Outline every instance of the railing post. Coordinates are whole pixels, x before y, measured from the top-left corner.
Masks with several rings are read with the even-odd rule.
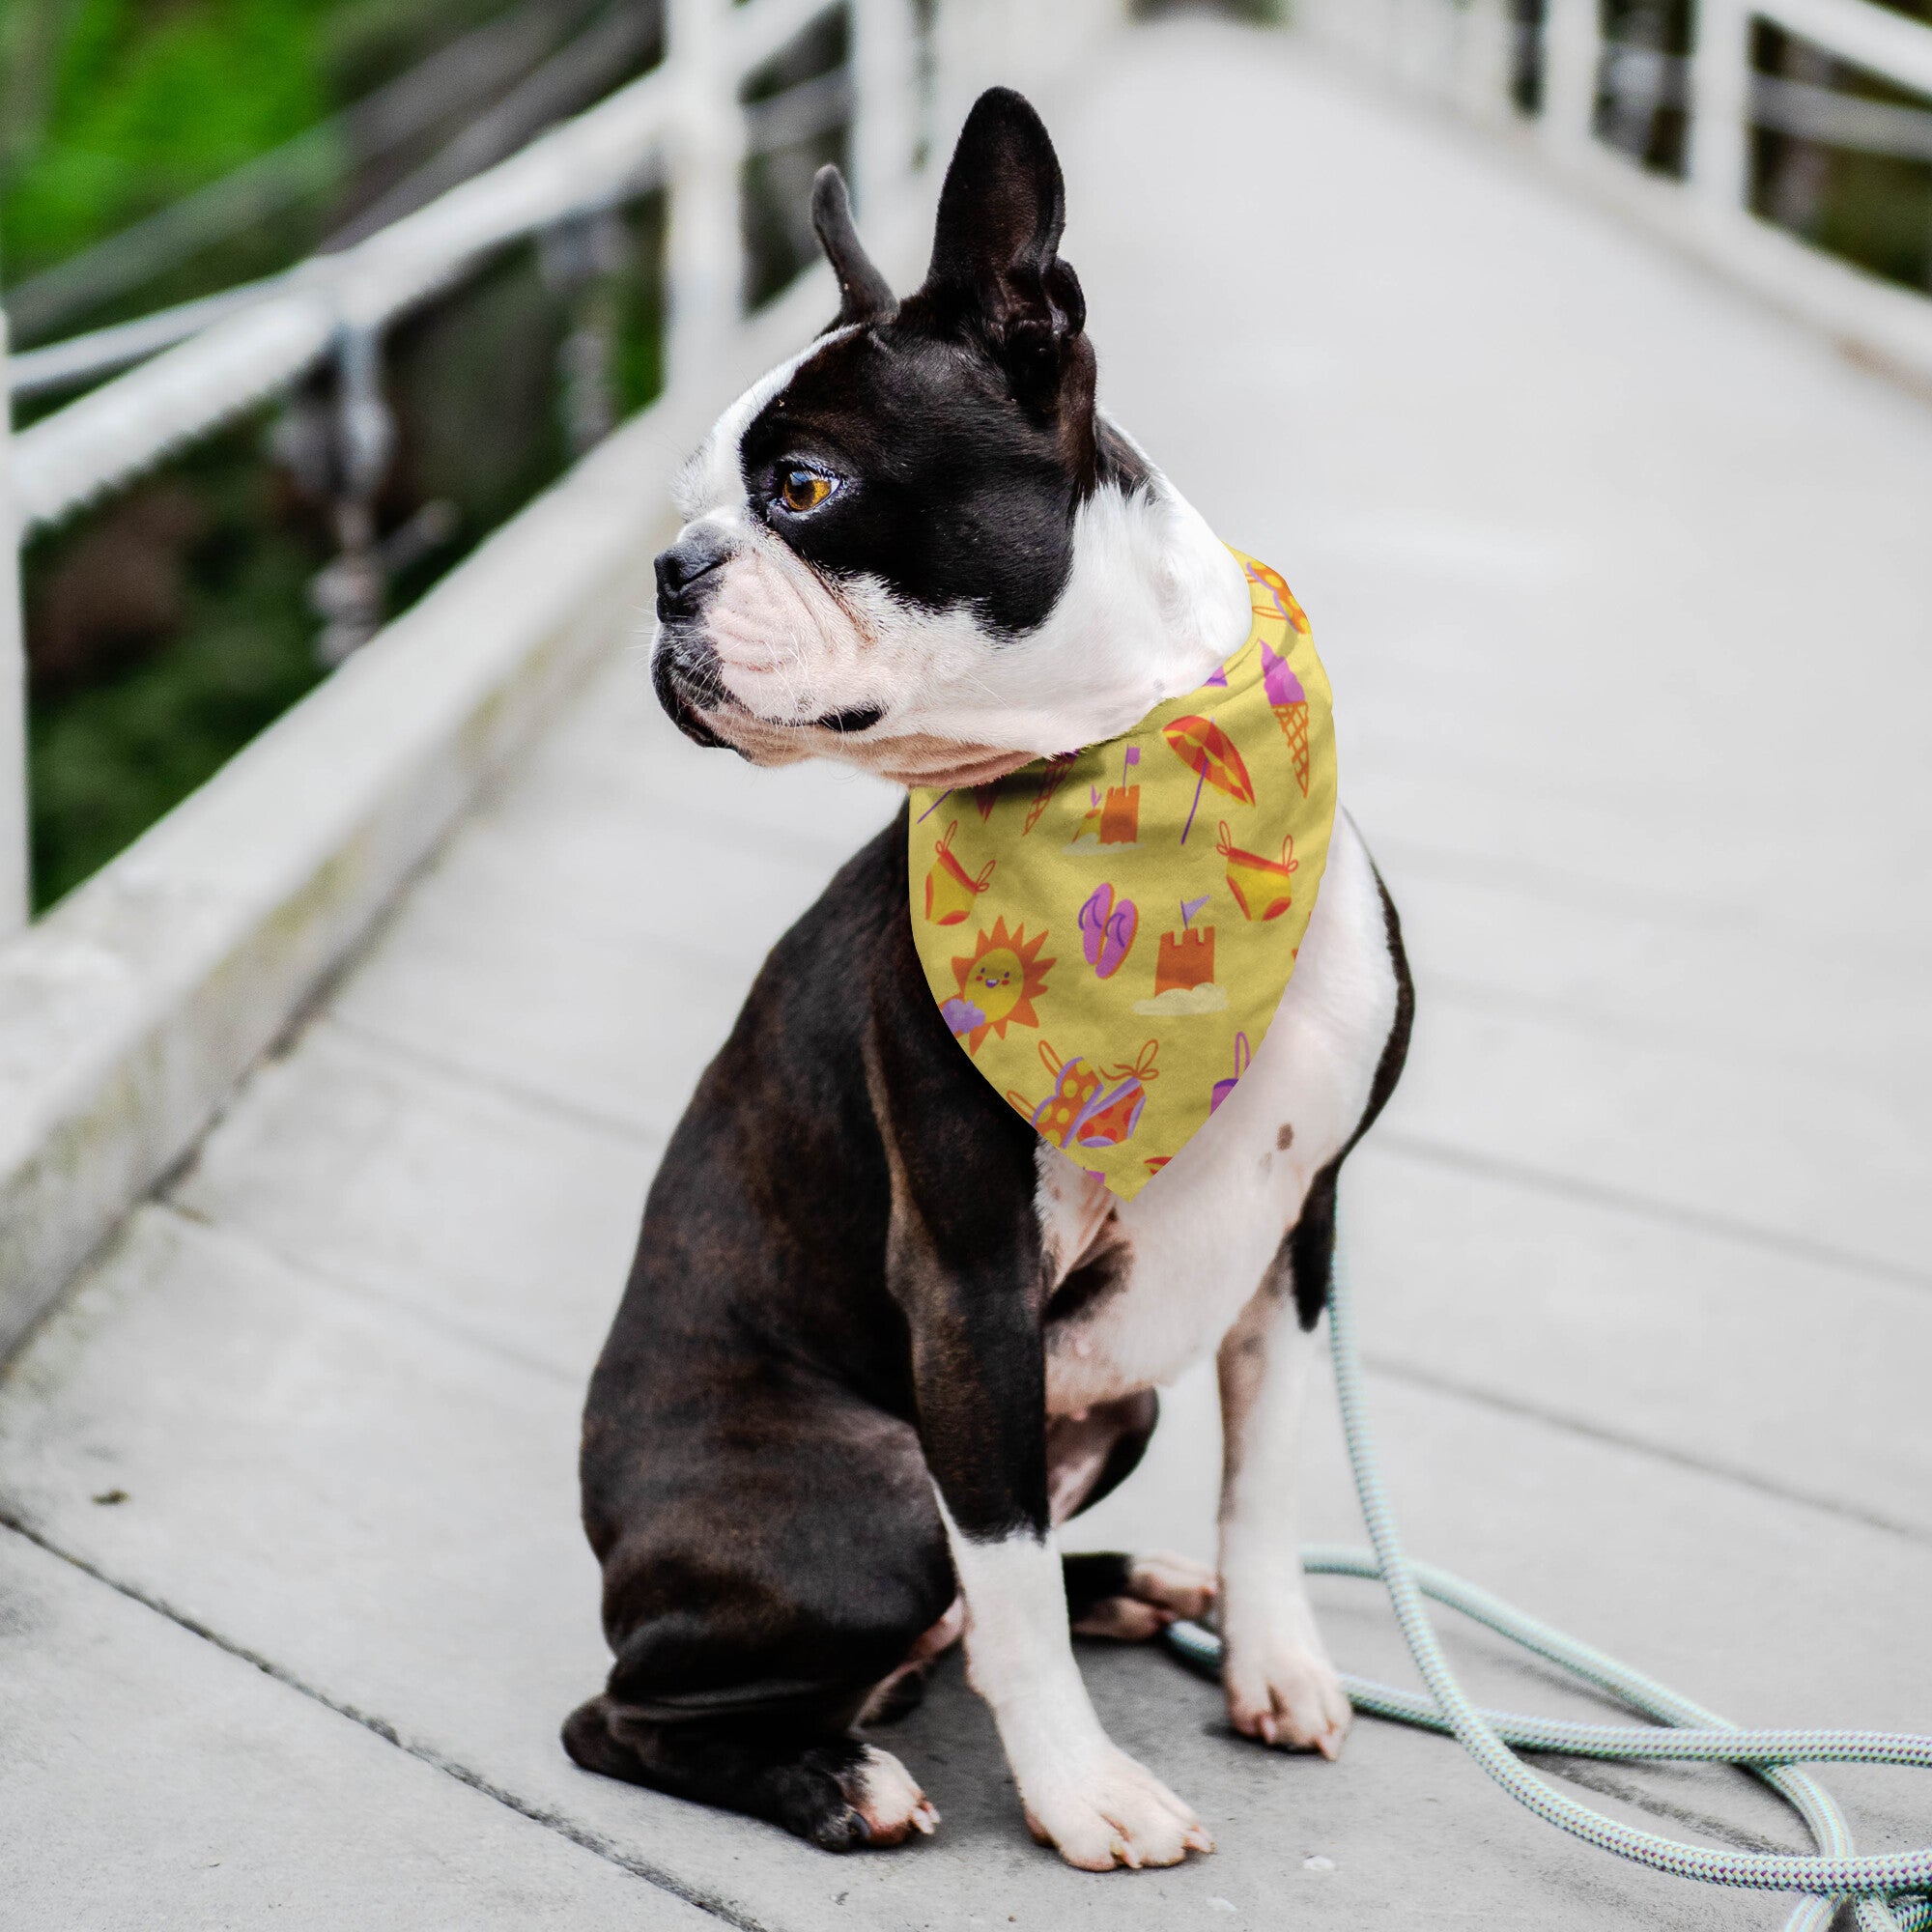
[[[945,152],[981,89],[1000,80],[1011,85],[1026,78],[1020,72],[1023,39],[1005,0],[977,0],[977,4],[949,4],[941,0],[937,17],[939,162],[944,165]]]
[[[724,71],[724,43],[727,0],[667,0],[667,63],[682,111],[670,142],[670,202],[666,254],[668,317],[666,348],[667,384],[704,390],[740,308],[742,270],[738,180],[744,146],[744,118],[737,95],[737,76]]]
[[[318,661],[334,669],[372,637],[383,624],[386,584],[384,555],[377,534],[376,501],[393,457],[396,429],[383,390],[381,329],[367,321],[346,321],[337,350],[338,372],[331,443],[334,525],[339,555],[311,582],[309,598],[326,624],[316,645]]]
[[[1463,13],[1448,0],[1401,0],[1397,11],[1392,67],[1399,81],[1425,96],[1454,101]]]
[[[625,260],[626,233],[615,206],[608,206],[559,221],[542,232],[537,252],[544,286],[564,298],[570,325],[558,352],[561,418],[572,458],[581,457],[611,432],[619,414],[615,384],[615,357],[618,319],[611,280]]]
[[[1553,150],[1575,154],[1592,142],[1602,48],[1601,0],[1548,0],[1544,28],[1544,70],[1540,124],[1543,136]]]
[[[914,142],[914,28],[911,0],[849,0],[854,37],[852,63],[856,95],[852,128],[853,190],[859,217],[874,221],[893,201],[911,169]]]
[[[1747,0],[1698,0],[1692,79],[1690,186],[1709,217],[1719,221],[1736,218],[1746,208],[1749,168],[1750,9]]]
[[[1462,13],[1458,42],[1455,85],[1458,105],[1472,117],[1494,121],[1508,118],[1511,112],[1512,27],[1507,0],[1468,0]]]
[[[12,497],[12,407],[7,382],[8,338],[6,314],[0,311],[0,942],[25,926],[29,911],[28,782],[25,733],[25,659],[18,557],[19,533]]]

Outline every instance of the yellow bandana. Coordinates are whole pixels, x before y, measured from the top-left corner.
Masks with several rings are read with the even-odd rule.
[[[1248,639],[1199,690],[1160,705],[1129,732],[1076,753],[1037,761],[994,783],[958,792],[911,792],[910,876],[915,943],[934,1000],[974,1065],[1044,1137],[1130,1200],[1225,1100],[1262,1042],[1292,975],[1325,864],[1336,797],[1330,691],[1302,611],[1278,573],[1236,552],[1247,575],[1254,619]]]

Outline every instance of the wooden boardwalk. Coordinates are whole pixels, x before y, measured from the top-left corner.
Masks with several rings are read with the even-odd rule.
[[[1187,22],[1136,32],[1051,101],[1107,401],[1227,537],[1282,567],[1309,609],[1337,690],[1345,794],[1404,910],[1421,998],[1411,1071],[1353,1172],[1352,1245],[1386,1457],[1411,1546],[1747,1721],[1932,1727],[1932,790],[1923,781],[1932,691],[1932,412],[1461,131],[1373,99],[1279,38]],[[945,1815],[940,1836],[898,1853],[834,1861],[761,1828],[578,1774],[554,1726],[602,1673],[593,1567],[575,1523],[575,1419],[657,1151],[767,947],[893,800],[830,769],[761,775],[676,739],[650,702],[639,640],[448,845],[348,975],[39,1329],[0,1386],[1,1921],[40,1927],[918,1927],[1604,1926],[1773,1926],[1781,1907],[1630,1872],[1520,1815],[1446,1744],[1364,1721],[1340,1765],[1266,1754],[1227,1735],[1214,1692],[1155,1653],[1086,1652],[1102,1717],[1203,1811],[1222,1850],[1172,1872],[1090,1879],[1033,1847],[957,1664],[895,1743]],[[1208,1380],[1179,1384],[1147,1469],[1080,1528],[1083,1541],[1210,1550],[1215,1438]],[[1725,1773],[1575,1773],[1621,1812],[1697,1835],[1797,1847],[1784,1816]],[[1870,1847],[1932,1839],[1932,1791],[1903,1775],[1834,1776]],[[1321,1590],[1345,1665],[1401,1670],[1374,1592]],[[1331,1413],[1312,1430],[1313,1535],[1358,1540]],[[1579,1711],[1580,1701],[1473,1639],[1457,1650],[1492,1701]]]

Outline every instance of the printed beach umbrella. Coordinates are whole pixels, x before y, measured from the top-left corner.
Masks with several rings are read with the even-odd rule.
[[[1228,735],[1209,718],[1191,715],[1174,721],[1163,727],[1163,735],[1172,750],[1198,775],[1196,790],[1180,841],[1184,845],[1197,810],[1204,784],[1210,783],[1242,805],[1254,805],[1256,796],[1241,755]]]

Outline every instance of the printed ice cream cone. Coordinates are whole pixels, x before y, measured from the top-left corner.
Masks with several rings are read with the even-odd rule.
[[[1309,752],[1309,703],[1305,700],[1294,703],[1276,704],[1272,708],[1289,745],[1294,775],[1303,798],[1308,795],[1311,773]]]
[[[1289,746],[1295,778],[1304,799],[1308,794],[1310,782],[1309,729],[1309,705],[1304,689],[1288,663],[1263,643],[1264,689]]]

